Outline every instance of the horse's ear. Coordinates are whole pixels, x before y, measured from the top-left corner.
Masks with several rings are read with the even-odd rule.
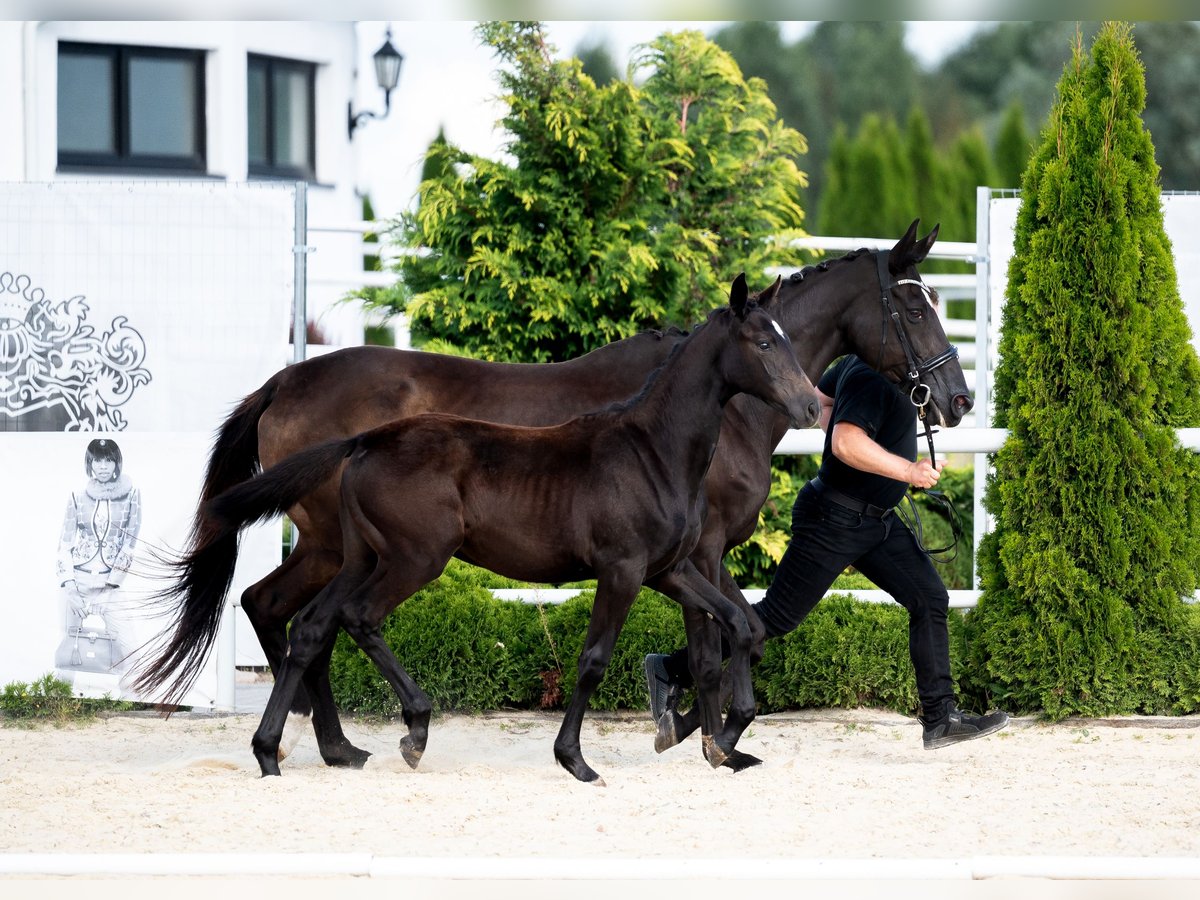
[[[738,275],[734,280],[731,286],[729,304],[735,314],[739,319],[744,318],[748,301],[748,289],[744,271]]]
[[[776,302],[782,285],[782,276],[778,275],[776,280],[771,286],[760,293],[757,297],[758,302],[762,307],[767,307]]]
[[[922,262],[928,255],[937,239],[940,223],[937,223],[933,228],[931,232],[923,239],[917,242],[913,249],[911,260],[914,264]]]
[[[910,264],[925,258],[923,253],[919,259],[912,258],[917,231],[920,219],[918,218],[913,220],[905,234],[893,247],[889,255],[889,269],[893,272],[901,272]]]

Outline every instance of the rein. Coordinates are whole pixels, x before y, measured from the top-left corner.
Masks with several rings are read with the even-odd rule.
[[[958,348],[949,342],[946,349],[924,361],[918,360],[909,340],[892,295],[893,288],[905,284],[917,286],[929,301],[928,287],[921,280],[908,278],[891,281],[886,252],[875,251],[884,315],[879,359],[882,364],[883,348],[886,343],[889,318],[893,324],[906,361],[906,383],[909,400],[916,408],[928,446],[931,464],[937,463],[933,437],[936,431],[927,415],[926,408],[931,398],[931,389],[921,378],[959,356]],[[911,491],[921,491],[935,503],[943,508],[952,530],[952,542],[944,547],[930,549],[925,546],[919,514],[911,494],[905,494],[911,512],[912,522],[905,521],[913,532],[922,551],[939,562],[950,562],[956,557],[958,541],[962,534],[961,522],[954,504],[943,492],[912,487]],[[936,558],[949,551],[949,557]]]

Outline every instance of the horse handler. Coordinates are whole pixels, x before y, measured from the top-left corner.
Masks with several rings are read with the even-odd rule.
[[[820,425],[826,434],[820,472],[801,489],[793,506],[792,539],[763,600],[751,607],[761,619],[767,639],[785,634],[797,627],[850,564],[903,605],[909,613],[909,647],[920,701],[924,748],[933,749],[995,733],[1007,725],[1009,716],[1001,710],[975,716],[958,709],[951,676],[947,622],[949,599],[944,583],[912,532],[894,511],[909,486],[928,489],[937,483],[944,463],[917,459],[916,407],[902,391],[855,356],[844,357],[827,370],[817,386],[821,407]],[[648,654],[645,659],[651,714],[659,728],[655,746],[659,752],[680,742],[692,729],[676,709],[685,689],[693,684],[686,647],[669,654]]]

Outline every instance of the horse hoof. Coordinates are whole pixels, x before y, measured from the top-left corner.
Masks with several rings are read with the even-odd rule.
[[[322,756],[327,766],[355,769],[363,769],[371,755],[369,751],[362,750],[352,745],[347,744],[345,748],[339,748],[338,752]]]
[[[666,750],[680,743],[676,726],[675,717],[672,711],[668,711],[658,720],[654,744],[655,751],[660,754]]]
[[[723,765],[730,756],[717,745],[714,737],[710,735],[704,735],[702,738],[702,751],[705,758],[714,769]]]
[[[416,770],[424,753],[423,748],[416,748],[410,736],[405,736],[400,743],[400,750],[403,757],[407,764],[413,769]]]
[[[759,758],[752,755],[733,750],[725,761],[721,765],[735,772],[739,772],[743,770],[754,766],[761,765],[763,761]]]
[[[260,767],[260,773],[262,777],[273,776],[278,776],[281,774],[278,762],[278,748],[272,751],[262,750],[264,751],[255,750],[254,755]]]

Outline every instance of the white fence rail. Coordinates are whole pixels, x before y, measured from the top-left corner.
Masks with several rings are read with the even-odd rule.
[[[975,471],[973,548],[977,548],[989,524],[982,503],[988,461],[986,455],[1000,450],[1007,432],[991,427],[991,374],[994,369],[994,348],[998,333],[998,312],[1004,289],[1003,276],[1012,233],[1005,233],[1017,202],[1012,192],[999,192],[982,187],[977,190],[977,242],[937,241],[928,258],[960,261],[977,266],[976,274],[931,274],[923,277],[944,297],[975,299],[975,319],[946,318],[943,310],[943,325],[949,338],[958,345],[964,374],[976,400],[975,410],[956,428],[939,430],[936,439],[938,453],[973,454]],[[1197,287],[1190,282],[1200,282],[1200,264],[1193,259],[1198,254],[1185,248],[1197,246],[1200,233],[1172,235],[1183,294],[1197,333]],[[393,247],[383,235],[389,222],[358,222],[309,228],[318,235],[380,233],[380,243],[362,242],[363,255],[377,255],[386,263],[407,250]],[[896,242],[894,238],[812,236],[794,240],[791,246],[833,255],[861,248],[888,249]],[[817,429],[788,432],[776,450],[779,455],[820,454],[824,435]],[[493,593],[539,602],[560,602],[578,591],[533,589]],[[388,286],[396,277],[387,271],[347,273],[346,286]],[[978,596],[978,575],[974,577],[974,589],[950,591],[952,607],[973,608]],[[1200,428],[1184,428],[1177,431],[1181,446],[1200,453]],[[883,591],[848,591],[852,596],[869,601],[891,601]],[[1175,209],[1193,199],[1200,211],[1200,196],[1169,195]],[[1175,220],[1168,218],[1168,229],[1186,227],[1172,224],[1180,217],[1175,212]],[[768,274],[786,274],[790,269],[770,269]],[[762,591],[746,591],[748,597],[756,600]],[[1009,208],[998,211],[996,204],[1007,204]]]

